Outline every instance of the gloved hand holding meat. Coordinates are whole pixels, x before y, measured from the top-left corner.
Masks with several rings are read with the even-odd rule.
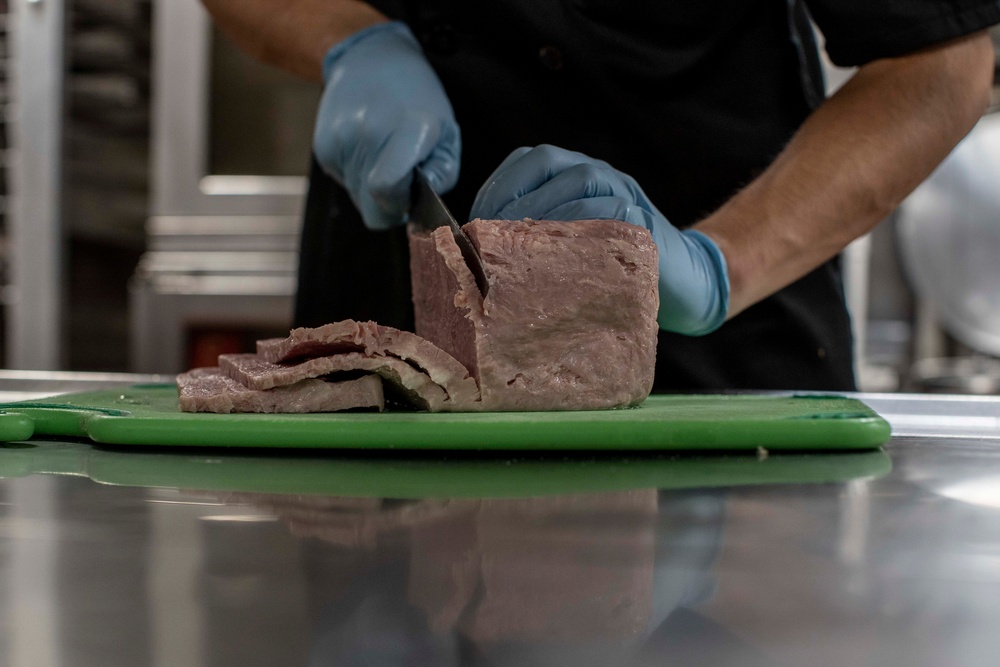
[[[318,111],[313,140],[313,150],[322,168],[347,190],[369,229],[384,229],[403,224],[409,204],[411,177],[414,167],[421,166],[435,190],[440,193],[450,190],[458,179],[461,147],[460,134],[449,100],[410,29],[402,22],[379,23],[355,34],[332,47],[324,59],[323,72],[325,86]]]
[[[658,324],[665,330],[688,335],[703,335],[717,329],[726,319],[729,296],[729,283],[725,257],[711,238],[695,230],[678,231],[649,200],[636,182],[604,162],[579,153],[547,145],[533,148],[518,148],[498,167],[480,190],[470,214],[474,218],[512,220],[529,219],[560,220],[621,220],[650,230],[658,250],[659,298]]]

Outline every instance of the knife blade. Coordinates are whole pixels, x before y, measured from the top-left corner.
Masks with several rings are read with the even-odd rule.
[[[430,231],[446,225],[450,228],[463,257],[473,276],[481,294],[485,297],[489,289],[489,283],[481,257],[473,244],[446,206],[441,198],[434,190],[422,170],[418,168],[414,170],[409,219],[419,230]]]

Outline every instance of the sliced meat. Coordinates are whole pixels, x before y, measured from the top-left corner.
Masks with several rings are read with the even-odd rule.
[[[652,388],[657,334],[657,251],[648,230],[619,221],[473,221],[463,227],[479,250],[490,278],[490,292],[484,301],[449,231],[442,228],[429,234],[410,231],[411,265],[417,333],[459,358],[475,357],[464,362],[477,371],[484,410],[574,410],[625,407],[640,404]]]
[[[479,408],[479,387],[465,366],[449,354],[429,341],[414,334],[374,323],[348,320],[313,328],[294,328],[287,338],[257,341],[257,352],[264,359],[273,363],[288,363],[308,358],[341,354],[352,351],[364,352],[368,356],[386,356],[401,359],[426,373],[433,381],[444,389],[454,410],[475,410]]]
[[[370,322],[342,321],[315,328],[293,329],[287,338],[258,341],[258,355],[222,355],[222,369],[197,369],[178,378],[183,410],[223,412],[297,412],[330,411],[362,406],[383,406],[381,377],[415,404],[429,410],[582,410],[634,406],[644,401],[652,386],[657,334],[657,255],[649,231],[620,221],[474,221],[464,227],[483,258],[492,287],[484,300],[448,229],[410,233],[411,267],[417,334]],[[374,373],[354,382],[331,383],[316,378],[347,370]]]
[[[220,368],[225,375],[250,389],[265,390],[294,384],[303,380],[343,371],[361,370],[376,373],[398,390],[405,398],[418,407],[431,411],[449,411],[452,406],[445,391],[426,374],[400,359],[385,356],[371,357],[359,352],[346,352],[329,356],[317,357],[290,364],[274,364],[255,354],[224,354],[219,357]]]
[[[330,382],[314,379],[306,379],[290,385],[262,391],[248,388],[226,376],[218,367],[194,369],[178,376],[177,381],[180,397],[181,411],[195,412],[231,413],[235,412],[276,413],[332,412],[356,408],[376,408],[380,411],[385,407],[381,380],[378,375],[367,375],[357,379],[338,382]]]
[[[288,337],[258,340],[256,344],[257,353],[264,359],[273,363],[289,362],[306,358],[324,356],[354,351],[365,352],[364,342],[368,329],[362,323],[352,320],[343,320],[312,329],[308,328],[293,329]]]

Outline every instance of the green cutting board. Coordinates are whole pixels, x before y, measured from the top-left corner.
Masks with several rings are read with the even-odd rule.
[[[654,395],[638,408],[604,411],[492,413],[353,412],[294,415],[233,414],[225,415],[180,412],[175,385],[136,385],[125,389],[60,395],[47,400],[0,404],[0,409],[11,416],[8,431],[0,420],[0,440],[26,440],[24,417],[31,420],[34,436],[88,437],[99,443],[126,445],[208,446],[368,449],[641,450],[733,450],[757,448],[791,450],[873,449],[884,443],[890,436],[890,425],[859,400],[837,396],[685,395]]]

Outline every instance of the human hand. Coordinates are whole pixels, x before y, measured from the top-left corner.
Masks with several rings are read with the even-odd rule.
[[[637,183],[605,162],[574,152],[548,145],[517,149],[497,168],[479,191],[471,211],[471,218],[517,220],[526,218],[556,220],[616,219],[649,229],[658,250],[659,298],[658,324],[663,330],[689,335],[703,335],[715,330],[725,321],[729,298],[729,282],[725,258],[716,243],[706,235],[693,230],[680,231],[651,203]]]
[[[385,229],[405,223],[409,203],[413,168],[421,166],[435,191],[443,193],[454,187],[459,174],[461,144],[459,130],[449,101],[436,75],[424,57],[418,42],[405,23],[392,22],[378,24],[357,33],[332,47],[324,59],[323,74],[325,85],[318,111],[313,140],[313,150],[321,167],[348,191],[369,229]]]

